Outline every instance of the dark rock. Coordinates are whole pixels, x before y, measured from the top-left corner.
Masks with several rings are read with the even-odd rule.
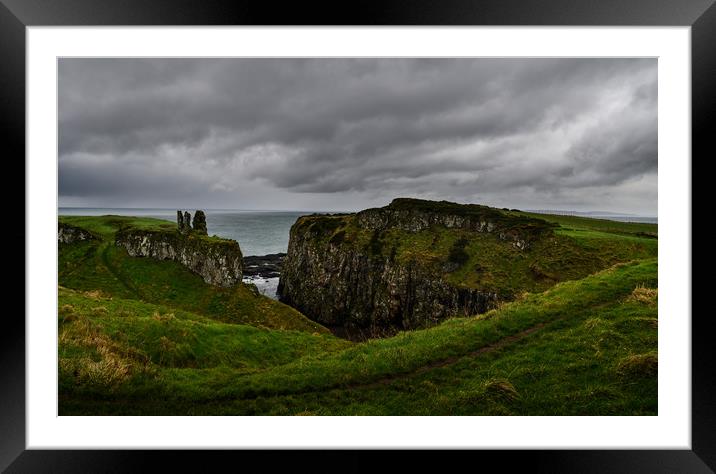
[[[196,210],[193,221],[193,229],[194,231],[203,235],[208,235],[205,213],[201,210]]]
[[[330,327],[344,326],[354,332],[361,327],[372,333],[388,329],[413,329],[433,325],[448,317],[467,316],[484,312],[495,306],[498,301],[498,294],[452,285],[418,265],[401,265],[388,259],[374,257],[367,252],[357,248],[332,246],[319,247],[297,235],[292,234],[288,254],[281,273],[278,291],[280,301],[293,306],[315,321]]]
[[[185,210],[184,215],[184,221],[183,219],[184,225],[181,232],[185,233],[188,233],[191,229],[191,216],[189,212]]]
[[[243,265],[244,263],[243,274],[246,276],[260,276],[266,278],[274,278],[279,277],[286,254],[284,253],[278,253],[276,254],[270,254],[262,256],[248,256],[243,258]]]
[[[459,285],[446,281],[445,274],[456,271],[466,263],[469,257],[465,250],[468,240],[459,239],[437,267],[416,259],[408,260],[396,258],[396,246],[384,237],[395,230],[404,233],[418,233],[437,227],[454,230],[461,235],[472,233],[489,234],[520,251],[525,251],[534,242],[553,232],[553,226],[542,219],[509,215],[500,210],[484,206],[409,199],[396,199],[386,207],[366,210],[350,215],[319,215],[300,217],[291,229],[288,252],[282,266],[278,290],[280,300],[298,309],[307,316],[339,333],[341,328],[353,334],[390,334],[397,330],[420,328],[433,325],[449,317],[468,316],[485,312],[511,296]]]
[[[191,223],[190,216],[189,212],[183,212],[179,210],[177,212],[177,217],[178,231],[183,234],[188,234],[191,229]]]

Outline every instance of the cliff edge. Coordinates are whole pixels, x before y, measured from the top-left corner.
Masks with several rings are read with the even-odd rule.
[[[124,247],[131,257],[148,257],[160,260],[174,260],[202,277],[205,282],[213,285],[225,287],[233,286],[241,282],[243,264],[242,255],[238,242],[233,240],[207,236],[205,217],[203,211],[196,211],[193,230],[189,226],[190,214],[177,211],[178,219],[178,228],[174,231],[126,228],[119,230],[114,237],[116,245]]]

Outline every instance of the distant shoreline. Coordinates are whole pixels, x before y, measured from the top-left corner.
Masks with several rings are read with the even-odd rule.
[[[531,210],[520,210],[520,211],[537,214],[546,214],[572,216],[608,220],[622,222],[649,223],[658,224],[658,216],[644,216],[632,214],[624,214],[606,211],[575,211],[553,210]],[[154,211],[166,212],[171,219],[177,208],[135,208],[131,207],[123,208],[119,207],[115,208],[103,207],[58,207],[58,215],[102,215],[93,211],[118,211],[122,213],[138,212],[143,213],[151,213]],[[205,212],[224,213],[302,213],[307,215],[314,213],[348,213],[352,211],[299,210],[236,209],[216,209],[204,208]],[[63,214],[63,211],[71,213],[69,214]],[[83,211],[81,214],[74,214]]]

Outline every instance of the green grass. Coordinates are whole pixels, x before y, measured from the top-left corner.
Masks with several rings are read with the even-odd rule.
[[[103,216],[59,216],[58,222],[82,228],[91,232],[102,240],[110,241],[114,239],[117,232],[122,231],[140,230],[151,232],[164,232],[174,234],[178,232],[177,224],[171,221],[160,219],[145,217],[140,217],[109,215]],[[218,244],[225,244],[232,241],[216,236],[210,236],[199,233],[191,232],[189,238],[205,240]]]
[[[229,324],[174,308],[137,301],[105,296],[98,292],[81,292],[60,287],[58,319],[61,391],[69,385],[75,390],[86,385],[90,388],[109,387],[134,373],[154,372],[157,367],[166,368],[178,367],[199,369],[224,367],[233,369],[239,374],[288,363],[310,353],[331,351],[347,347],[350,343],[327,334],[262,329],[245,325]]]
[[[648,224],[629,224],[566,216],[538,216],[560,225],[549,235],[536,241],[524,252],[493,236],[435,227],[414,234],[394,229],[379,233],[357,228],[351,215],[302,217],[295,225],[311,226],[310,232],[324,244],[357,246],[371,253],[372,257],[404,263],[418,262],[455,284],[503,291],[515,300],[479,316],[449,319],[431,328],[400,333],[393,337],[353,343],[337,338],[292,308],[258,294],[251,285],[215,288],[176,262],[130,257],[112,242],[117,231],[133,227],[156,231],[174,231],[176,225],[167,221],[121,217],[61,217],[61,221],[91,231],[101,239],[60,246],[58,268],[59,405],[60,415],[605,415],[657,415],[658,251],[657,226]]]
[[[511,211],[510,214],[515,215],[522,215],[530,217],[539,218],[559,225],[563,231],[594,231],[614,234],[633,235],[644,237],[654,237],[658,236],[658,224],[648,223],[624,222],[610,220],[576,216],[559,215],[530,213],[518,211]]]
[[[99,236],[104,239],[112,239],[117,231],[124,228],[132,228],[146,230],[154,230],[175,232],[178,229],[176,223],[170,221],[154,218],[109,215],[105,216],[59,216],[59,222],[71,225],[85,229]]]
[[[436,201],[408,198],[396,198],[385,209],[396,211],[402,211],[422,213],[439,213],[457,216],[475,218],[488,221],[505,230],[509,229],[520,230],[524,232],[538,234],[550,230],[553,226],[549,221],[536,214],[531,214],[510,212],[505,209],[499,209],[477,204],[462,204],[446,201]]]
[[[254,372],[225,365],[202,369],[191,369],[150,363],[150,369],[134,372],[112,385],[111,394],[102,400],[96,398],[97,393],[108,393],[106,389],[95,392],[86,385],[67,384],[61,395],[60,414],[84,413],[163,414],[386,414],[656,414],[656,290],[645,299],[639,289],[656,287],[657,269],[655,260],[620,265],[579,281],[561,283],[540,295],[531,295],[479,317],[449,320],[434,328],[402,333],[395,337],[351,345],[342,350],[312,351],[290,362]],[[475,353],[491,345],[496,349]]]

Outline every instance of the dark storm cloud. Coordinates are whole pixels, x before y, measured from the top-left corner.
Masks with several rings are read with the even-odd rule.
[[[355,208],[400,195],[545,207],[559,204],[598,208],[615,205],[624,210],[656,211],[657,127],[657,64],[655,59],[61,59],[59,63],[59,195],[91,204],[95,200],[122,206],[122,198],[155,202],[189,196],[203,203],[234,208],[237,200],[258,207],[265,201],[257,190],[287,199],[286,208],[325,202],[325,209],[349,195]]]

